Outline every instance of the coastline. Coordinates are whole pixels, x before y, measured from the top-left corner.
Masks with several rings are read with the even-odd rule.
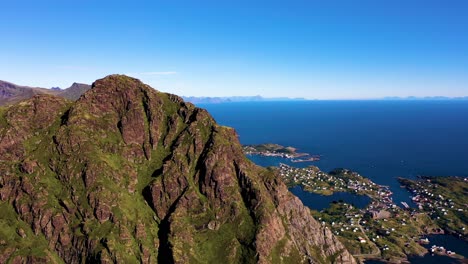
[[[321,159],[321,155],[312,155],[308,153],[303,153],[297,152],[297,148],[289,146],[284,146],[276,144],[270,143],[265,144],[251,145],[244,145],[243,148],[244,154],[249,155],[256,155],[266,157],[277,157],[286,159],[294,163],[319,161]]]
[[[326,173],[313,166],[305,168],[297,168],[281,163],[278,169],[283,179],[289,187],[298,186],[305,191],[324,196],[331,195],[338,192],[346,192],[351,194],[364,195],[371,199],[371,203],[363,209],[353,207],[343,210],[338,208],[336,203],[323,212],[311,211],[316,219],[331,229],[346,246],[350,251],[363,242],[376,245],[368,248],[368,253],[362,252],[354,252],[353,255],[357,258],[364,260],[374,259],[388,263],[409,263],[409,259],[417,256],[422,257],[432,253],[421,243],[422,239],[432,235],[442,235],[453,236],[448,232],[441,232],[442,228],[432,219],[428,217],[424,211],[414,208],[402,208],[392,201],[392,193],[387,186],[376,184],[369,179],[349,170],[341,169]],[[345,231],[354,226],[360,228],[362,235],[365,239],[361,243],[356,239],[355,230],[351,229],[352,233]],[[437,253],[442,256],[458,259],[465,259],[463,255]],[[334,216],[338,214],[349,215],[348,220]],[[375,246],[381,253],[380,257],[375,256]],[[401,235],[408,237],[402,240]],[[302,200],[306,206],[307,201]],[[383,226],[388,227],[382,230]]]

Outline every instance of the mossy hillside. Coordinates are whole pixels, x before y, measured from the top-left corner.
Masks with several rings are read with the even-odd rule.
[[[113,153],[105,153],[104,149],[106,144],[112,145],[115,152],[120,153],[124,150],[120,149],[123,145],[122,138],[118,133],[109,133],[107,128],[108,135],[95,138],[92,141],[99,151],[94,152],[88,150],[87,153],[94,153],[92,156],[93,163],[99,163],[99,161],[104,161],[98,167],[102,169],[106,168],[102,171],[118,171],[120,175],[123,174],[122,168],[132,168],[133,171],[137,171],[138,177],[137,191],[133,194],[129,194],[125,192],[121,192],[121,188],[128,185],[128,177],[124,177],[121,186],[117,186],[111,181],[99,182],[98,186],[104,185],[111,190],[110,193],[119,193],[116,202],[119,206],[113,208],[114,217],[120,218],[127,215],[127,221],[132,222],[138,219],[146,219],[145,222],[155,222],[155,216],[153,211],[149,207],[141,193],[148,183],[159,177],[154,172],[161,168],[163,160],[167,158],[171,151],[170,147],[164,146],[160,142],[156,149],[152,151],[151,160],[147,161],[141,159],[136,162],[128,162],[120,156]],[[177,108],[174,103],[169,100],[165,95],[165,111],[176,114]],[[112,233],[109,229],[99,230],[101,231],[91,234],[96,237],[106,235],[102,233]],[[81,130],[79,129],[87,130],[90,126],[81,126],[73,128],[75,134]],[[177,121],[178,126],[177,130],[183,130],[187,127],[181,121]],[[119,249],[119,243],[108,243],[107,244]],[[149,233],[157,234],[158,228],[153,228]],[[134,208],[147,208],[143,212],[139,212]],[[154,224],[148,223],[145,226],[154,226]],[[107,173],[103,173],[100,178],[108,178],[103,176]],[[123,246],[128,249],[128,244]],[[167,131],[166,126],[162,130]],[[107,124],[99,126],[106,127]],[[182,142],[183,145],[189,142]],[[148,126],[147,122],[144,126]],[[138,166],[134,165],[138,162]]]
[[[112,258],[123,259],[130,263],[136,262],[142,256],[137,256],[131,252],[139,252],[138,247],[144,243],[150,248],[157,237],[158,228],[153,224],[155,217],[141,193],[146,184],[159,175],[153,173],[162,166],[162,162],[171,152],[170,147],[159,144],[157,149],[153,150],[152,161],[146,161],[140,159],[137,163],[144,163],[136,167],[134,162],[127,161],[121,155],[115,154],[124,152],[125,145],[116,125],[110,121],[109,115],[105,114],[104,118],[91,114],[85,109],[74,108],[70,111],[62,110],[68,114],[58,119],[45,131],[36,131],[32,137],[25,141],[24,145],[27,155],[37,162],[41,170],[36,171],[29,175],[22,174],[16,169],[16,173],[25,179],[36,179],[40,183],[34,186],[38,191],[45,190],[40,199],[44,199],[45,208],[53,209],[54,214],[59,212],[63,204],[80,206],[81,215],[93,209],[88,200],[88,193],[98,192],[101,198],[107,197],[119,206],[112,207],[114,222],[125,223],[124,227],[119,227],[114,223],[108,222],[100,223],[94,219],[85,219],[81,221],[77,218],[71,221],[81,225],[74,232],[85,236],[92,240],[101,241],[101,245],[94,250],[94,254],[99,255],[102,250],[108,250],[112,252],[121,252]],[[82,141],[76,150],[71,152],[72,156],[64,156],[55,150],[57,144],[55,135],[59,133]],[[85,172],[90,166],[99,176],[93,186],[84,187],[80,178],[72,178],[65,182],[59,175],[72,174],[78,175]],[[138,176],[138,187],[134,195],[121,190],[130,184],[129,176],[124,172],[130,168],[136,169]],[[138,223],[142,224],[149,235],[148,239],[135,240],[131,238],[121,239],[129,235],[124,233],[135,229]],[[175,115],[179,107],[167,95],[163,95],[164,111],[171,115]],[[192,133],[201,133],[206,143],[211,132],[206,130],[207,126],[199,122]],[[194,144],[194,136],[187,136],[178,144],[187,145]],[[188,127],[179,118],[177,130],[182,131]],[[62,162],[53,164],[54,172],[48,167],[49,160],[62,160]],[[28,197],[24,197],[17,201],[21,204],[28,204],[32,202]],[[73,201],[68,198],[71,194],[71,188],[78,200]],[[123,179],[114,179],[112,175],[123,175]],[[229,232],[221,232],[221,239]],[[168,131],[169,127],[164,127],[162,131]],[[198,160],[194,159],[191,163],[196,164]],[[219,247],[225,244],[214,243]],[[193,173],[196,166],[191,166]],[[107,186],[103,190],[99,186]],[[115,127],[109,131],[109,126]],[[201,198],[206,198],[198,193]],[[146,129],[149,123],[145,123]],[[214,219],[213,213],[210,219]]]
[[[171,241],[175,254],[186,251],[191,253],[191,261],[203,263],[203,259],[209,263],[218,263],[222,261],[231,263],[241,259],[248,260],[253,260],[253,243],[256,231],[256,224],[250,215],[249,209],[242,203],[234,202],[230,207],[239,210],[237,219],[222,223],[221,227],[216,231],[205,228],[211,221],[217,221],[216,215],[222,214],[227,208],[223,208],[205,207],[201,205],[207,201],[206,195],[200,193],[199,187],[199,183],[194,181],[194,177],[187,177],[188,183],[187,196],[195,196],[200,202],[200,207],[188,207],[188,213],[191,217],[184,217],[185,213],[176,211],[172,217],[179,220],[172,224],[171,233],[176,234],[175,237],[192,237],[193,241],[190,243],[173,238]],[[207,133],[197,133],[197,136],[203,135],[207,138],[202,139],[204,146],[209,141],[211,144],[220,148],[231,148],[233,143],[226,139],[226,133],[233,133],[232,129],[229,129],[216,126],[214,133],[209,132],[203,127],[197,127],[196,130],[200,129],[204,129]],[[184,156],[188,153],[193,153],[193,149],[189,148],[182,151],[175,151],[171,159],[183,161],[184,166],[190,167],[189,174],[195,173],[196,168],[199,160]],[[185,146],[196,145],[196,139],[189,133],[180,137],[177,144]],[[221,157],[216,163],[210,165],[210,169],[216,170],[219,167],[225,167],[226,165]],[[239,184],[231,188],[227,187],[223,190],[231,195],[239,192]],[[220,155],[216,149],[207,148],[209,150],[202,155],[208,157],[211,155]],[[161,178],[157,177],[153,182],[154,185],[161,185]],[[188,251],[187,247],[193,249]],[[261,188],[260,183],[257,188]]]
[[[55,149],[54,136],[64,123],[59,117],[54,124],[48,128],[48,132],[38,131],[30,139],[26,140],[24,144],[27,155],[37,162],[40,169],[30,175],[20,176],[26,178],[37,179],[39,184],[34,185],[37,191],[46,190],[42,197],[47,200],[44,208],[60,209],[63,205],[58,202],[79,206],[82,213],[92,209],[87,198],[87,193],[100,190],[92,187],[84,189],[81,178],[64,181],[57,174],[73,172],[80,173],[90,164],[82,163],[82,159],[65,158],[63,164],[54,164],[54,172],[49,167],[49,160],[58,160],[62,159]],[[140,244],[147,244],[148,248],[153,246],[158,230],[153,223],[154,213],[149,207],[141,194],[142,186],[137,195],[122,193],[122,187],[128,186],[129,180],[119,181],[112,180],[112,173],[106,172],[119,172],[124,165],[130,165],[122,157],[113,153],[106,153],[101,150],[107,145],[119,145],[122,138],[109,132],[109,136],[102,137],[103,134],[91,143],[80,146],[81,154],[92,160],[95,167],[101,169],[100,176],[97,180],[97,185],[106,186],[106,190],[100,192],[103,197],[118,193],[119,195],[115,203],[119,204],[117,216],[126,222],[136,223],[137,218],[142,224],[146,221],[149,228],[145,232],[154,236],[150,240],[140,241],[130,246],[128,243],[122,246],[126,248],[133,248],[138,253]],[[114,247],[118,249],[120,245],[119,233],[116,227],[108,222],[101,225],[95,221],[85,220],[82,224],[86,234],[90,239],[105,240],[108,247]],[[87,137],[94,135],[88,127],[79,125],[81,129],[74,129],[70,131],[65,131],[66,134],[83,135]],[[141,165],[137,170],[147,178],[151,177],[150,168]],[[160,167],[162,163],[162,151],[154,151],[159,161],[152,163],[150,167]],[[20,205],[31,203],[30,199],[25,197],[18,201]],[[74,202],[69,199],[71,188],[78,200]],[[133,231],[136,225],[129,224],[129,229]],[[17,175],[21,175],[20,171],[16,170]],[[74,232],[83,233],[79,229]],[[92,145],[99,146],[94,149]],[[78,223],[78,219],[72,221]],[[80,152],[74,154],[79,156]]]
[[[253,244],[255,240],[256,228],[256,224],[250,216],[247,208],[240,204],[232,204],[230,208],[239,208],[240,211],[236,219],[223,224],[216,230],[212,230],[205,226],[218,221],[214,212],[207,214],[201,218],[198,216],[193,216],[185,219],[186,228],[194,227],[200,229],[200,233],[193,229],[194,244],[192,258],[199,263],[223,263],[247,263],[256,259]]]
[[[61,182],[57,179],[56,173],[52,172],[48,164],[49,160],[57,157],[54,153],[53,137],[60,125],[60,115],[64,113],[70,105],[66,103],[51,116],[55,115],[55,121],[52,121],[50,126],[41,129],[42,124],[37,124],[32,128],[39,127],[34,130],[31,133],[23,143],[25,154],[28,158],[22,161],[16,162],[14,165],[15,168],[10,175],[17,178],[24,186],[35,188],[37,194],[35,197],[23,196],[17,201],[17,207],[24,205],[30,204],[34,201],[44,203],[44,209],[50,209],[52,214],[59,213],[62,207],[59,201],[65,203],[70,202],[68,198],[68,193]],[[25,173],[21,167],[29,163],[33,164],[33,171]],[[17,111],[22,115],[27,119],[27,113],[23,111]],[[18,110],[17,106],[12,106],[11,111]],[[22,104],[27,107],[29,103],[26,102]]]
[[[300,254],[300,252],[295,248],[294,248],[289,252],[285,255],[286,245],[289,241],[285,238],[279,241],[275,246],[272,251],[269,257],[269,261],[272,263],[298,263],[296,264],[304,263],[304,264],[309,262]],[[321,262],[322,256],[321,257],[319,252],[315,258],[315,260],[318,260],[318,263],[327,263],[325,262]]]
[[[63,263],[63,261],[59,258],[55,252],[49,250],[47,241],[42,234],[35,235],[28,224],[18,219],[17,215],[12,206],[6,202],[0,201],[0,254],[7,252],[7,251],[11,253],[8,263],[13,260],[17,256],[30,257],[34,257],[38,260],[42,259],[51,263]]]
[[[177,96],[156,92],[134,79],[117,75],[98,80],[89,91],[73,104],[66,103],[40,118],[48,122],[25,122],[16,120],[10,125],[19,131],[25,131],[21,149],[16,153],[0,164],[7,172],[7,187],[0,186],[2,191],[14,193],[5,199],[16,207],[14,213],[50,241],[48,247],[57,251],[64,260],[80,262],[85,261],[93,262],[148,263],[171,261],[202,263],[251,263],[261,261],[295,262],[308,259],[296,244],[305,239],[294,237],[301,233],[296,230],[293,235],[287,234],[292,215],[287,217],[277,210],[278,204],[290,197],[285,186],[277,179],[272,171],[264,171],[246,160],[234,130],[217,125],[207,112],[184,102]],[[31,105],[41,98],[17,106],[20,118],[25,120]],[[325,256],[342,245],[337,244],[335,248],[322,252],[323,248],[318,249],[317,256]],[[297,208],[290,212],[302,212],[302,206],[290,203]],[[7,115],[6,122],[10,122],[13,117]],[[29,213],[27,208],[34,208],[34,213]],[[347,256],[351,264],[353,259]]]
[[[152,178],[153,168],[161,166],[162,162],[163,156],[154,155],[152,159],[158,159],[149,166],[140,165],[135,167],[132,163],[113,153],[104,153],[100,151],[90,152],[94,171],[99,176],[93,186],[88,187],[81,189],[82,193],[79,197],[87,197],[87,193],[99,193],[99,198],[108,201],[112,201],[111,208],[112,218],[112,222],[106,222],[102,224],[95,220],[84,222],[84,229],[89,230],[88,236],[93,239],[100,241],[104,241],[102,249],[107,249],[111,252],[118,252],[121,256],[116,256],[110,255],[118,259],[123,259],[127,263],[135,263],[142,258],[138,253],[141,245],[149,249],[154,247],[154,241],[158,236],[158,229],[155,223],[155,217],[154,213],[147,203],[142,194],[143,186]],[[127,188],[131,183],[130,174],[137,173],[137,179],[139,184],[134,192],[130,193]],[[144,226],[145,230],[146,238],[135,238],[133,233],[136,229],[138,224]],[[107,186],[101,190],[101,186]],[[119,178],[114,177],[119,174]],[[154,251],[153,255],[158,255]]]
[[[8,125],[7,120],[4,115],[7,110],[7,108],[5,107],[0,107],[0,128],[2,128]],[[1,129],[0,132],[1,134]]]
[[[251,244],[254,240],[255,228],[253,222],[248,222],[248,218],[244,218],[242,219],[238,219],[233,222],[222,224],[218,230],[203,229],[202,231],[197,233],[193,229],[193,247],[189,247],[191,253],[190,257],[192,263],[247,263],[255,261],[255,253]],[[183,226],[192,229],[192,220],[187,218],[187,222]],[[179,248],[183,249],[187,244],[178,247],[177,244],[183,241],[175,241],[175,248]]]
[[[147,183],[158,176],[153,173],[162,166],[162,162],[171,152],[170,148],[160,145],[154,150],[151,161],[139,161],[142,165],[136,166],[115,153],[122,153],[124,146],[121,135],[106,128],[109,124],[106,120],[101,124],[96,124],[98,118],[85,113],[82,117],[85,121],[93,120],[92,126],[78,122],[71,127],[67,127],[68,116],[59,117],[45,132],[39,131],[23,143],[28,157],[32,157],[38,163],[41,170],[23,176],[37,179],[40,183],[35,186],[38,190],[47,190],[43,197],[46,201],[44,207],[53,209],[56,213],[65,204],[70,205],[75,204],[79,206],[83,215],[88,210],[92,210],[87,193],[98,192],[103,197],[112,197],[119,206],[112,209],[116,220],[133,223],[138,219],[148,223],[144,226],[154,226],[150,223],[156,220],[154,213],[140,194]],[[121,243],[119,228],[109,222],[102,224],[92,219],[85,220],[79,224],[83,227],[73,232],[80,234],[97,241],[101,241],[102,245],[95,248],[95,254],[99,254],[100,250],[108,249],[114,252],[120,252],[122,248],[127,251],[132,248],[138,253],[138,245],[154,241],[138,241],[138,243],[129,242]],[[61,133],[76,138],[87,138],[71,156],[64,156],[56,151],[57,145],[57,139],[56,135]],[[65,182],[59,175],[64,174],[81,174],[90,166],[98,170],[99,177],[93,186],[83,187],[81,178],[72,178]],[[128,177],[122,172],[122,168],[133,167],[138,173],[139,187],[134,195],[122,191],[129,183]],[[212,120],[206,119],[196,124],[191,134],[199,133],[203,137],[205,145],[211,134],[206,123],[210,124]],[[187,145],[194,145],[195,138],[189,134],[178,144]],[[124,255],[126,260],[132,262],[138,259],[131,251]],[[53,171],[48,167],[49,160],[62,160],[62,164],[58,163],[53,164]],[[187,127],[184,123],[179,121],[177,130],[184,131]],[[70,188],[74,191],[77,201],[69,200]],[[251,231],[254,223],[246,224],[235,225],[243,229],[245,225]],[[149,228],[149,233],[157,237],[158,228]],[[229,228],[224,227],[219,238],[225,238]],[[211,246],[201,243],[201,247],[224,246],[224,244],[215,243]],[[115,173],[125,177],[118,181],[111,176]],[[18,203],[31,203],[31,199],[23,198]],[[106,152],[109,145],[113,148],[113,153]],[[191,172],[195,173],[195,165],[191,165]],[[250,237],[243,243],[251,243],[252,237]],[[165,104],[174,105],[168,98]],[[107,186],[104,191],[96,186]],[[195,164],[199,161],[194,159],[189,162]],[[202,199],[207,199],[202,194],[197,194]],[[96,127],[100,133],[92,132]],[[190,159],[189,155],[179,158]],[[176,107],[172,107],[172,112],[176,112]],[[70,114],[80,112],[75,109]],[[134,229],[136,225],[130,225],[130,229]],[[72,221],[76,223],[81,222],[77,219]],[[79,156],[81,159],[76,159],[72,156]],[[249,235],[239,234],[240,237]],[[229,141],[222,142],[228,145]],[[197,183],[191,182],[194,187]],[[148,210],[140,210],[144,207]],[[202,259],[208,257],[203,255]],[[18,169],[17,174],[21,174]]]
[[[192,243],[188,243],[174,238],[171,241],[176,255],[178,250],[191,252],[191,261],[197,263],[218,263],[221,261],[232,263],[240,259],[250,259],[253,257],[252,250],[247,249],[253,241],[255,233],[255,225],[250,217],[247,209],[241,205],[233,201],[232,208],[240,208],[241,211],[237,219],[223,224],[220,229],[215,231],[205,228],[212,221],[216,221],[216,216],[219,212],[219,208],[205,207],[202,205],[207,202],[207,197],[201,193],[198,187],[199,183],[194,181],[194,177],[187,177],[187,181],[189,186],[186,192],[188,196],[195,196],[200,202],[199,206],[188,208],[190,217],[184,216],[185,213],[175,212],[173,218],[178,219],[171,229],[171,233],[179,234],[186,234],[179,237],[193,237]],[[183,146],[193,146],[197,145],[196,141],[201,139],[202,145],[206,145],[208,141],[213,142],[218,142],[221,132],[212,133],[203,125],[197,125],[191,128],[177,140],[177,144]],[[194,155],[195,150],[190,147],[182,151],[177,151],[173,153],[171,159],[183,161],[184,166],[189,167],[189,175],[195,175],[199,159]],[[152,182],[156,185],[160,184],[161,178],[159,177]],[[211,149],[204,154],[211,155],[213,150]],[[234,190],[224,189],[228,192],[234,192]],[[221,164],[214,164],[214,170],[215,168]],[[195,138],[193,131],[197,132]],[[226,251],[231,253],[226,256]]]

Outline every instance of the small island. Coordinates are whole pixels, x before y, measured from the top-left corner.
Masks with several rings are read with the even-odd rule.
[[[257,155],[269,157],[279,157],[283,158],[288,159],[292,162],[311,162],[320,160],[320,155],[312,155],[308,153],[299,153],[296,148],[289,146],[286,147],[278,144],[268,143],[267,144],[247,145],[243,145],[243,150],[246,155]]]

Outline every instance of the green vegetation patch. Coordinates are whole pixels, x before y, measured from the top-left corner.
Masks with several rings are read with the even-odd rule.
[[[6,202],[0,201],[0,252],[13,251],[8,259],[12,260],[16,256],[21,256],[25,257],[30,256],[43,258],[48,257],[56,263],[63,263],[59,257],[48,249],[48,242],[43,235],[35,235],[30,228],[29,225],[17,218],[17,216],[12,206]]]

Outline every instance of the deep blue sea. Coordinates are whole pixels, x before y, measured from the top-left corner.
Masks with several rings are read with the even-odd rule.
[[[219,124],[235,127],[242,144],[276,143],[287,146],[293,146],[304,152],[322,155],[322,159],[317,162],[291,164],[295,166],[314,165],[325,171],[341,167],[356,171],[379,184],[390,185],[396,202],[409,201],[409,193],[399,187],[396,177],[407,177],[411,178],[421,175],[445,176],[449,175],[468,176],[468,101],[298,101],[296,102],[259,102],[208,104],[198,105],[209,111]],[[274,158],[250,157],[255,162],[262,166],[276,165],[280,162],[287,163],[284,159]]]
[[[293,166],[317,166],[324,171],[329,171],[335,168],[347,168],[357,172],[379,184],[388,185],[394,193],[393,197],[395,202],[406,201],[410,203],[410,194],[399,186],[396,177],[414,178],[419,175],[444,176],[468,176],[468,101],[300,101],[296,102],[263,102],[208,104],[197,105],[208,110],[218,123],[235,128],[242,144],[276,143],[287,146],[297,147],[300,151],[323,156],[319,162],[301,163],[288,163]],[[263,166],[274,166],[281,162],[287,163],[284,159],[249,156],[256,163]],[[441,257],[427,257],[411,259],[411,263],[452,263],[452,259]],[[447,246],[459,244],[466,248],[467,243],[457,239],[454,243],[450,242]],[[307,204],[306,199],[315,199],[303,194],[300,198]],[[295,195],[300,194],[300,190],[296,190]]]

